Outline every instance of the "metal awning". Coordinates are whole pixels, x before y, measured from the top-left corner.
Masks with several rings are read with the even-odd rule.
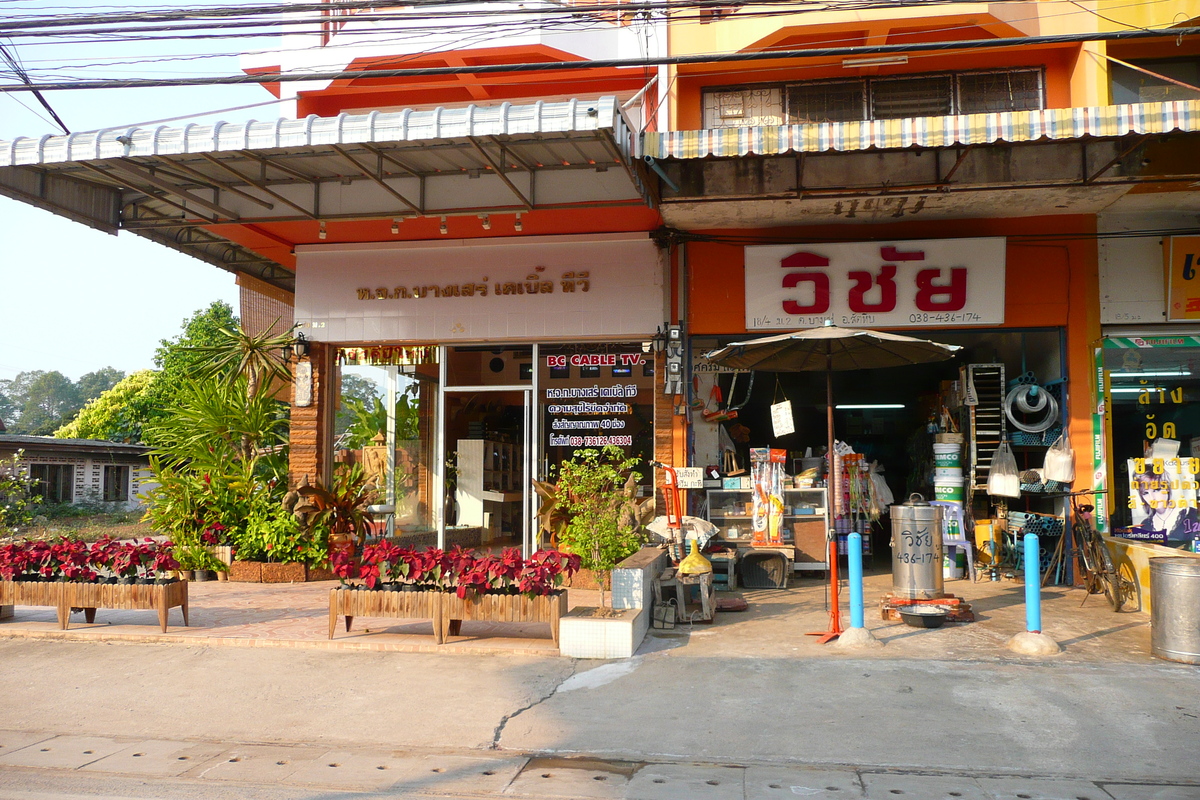
[[[1130,133],[1151,134],[1200,131],[1200,100],[1109,106],[1083,107],[932,117],[678,131],[644,133],[644,154],[656,159],[686,159],[833,151],[844,152],[915,147],[938,148],[997,143],[1016,143],[1096,137],[1120,137]]]
[[[316,223],[602,207],[645,206],[650,202],[635,166],[636,139],[613,96],[595,99],[397,111],[227,124],[120,128],[89,133],[0,140],[0,193],[111,233],[126,229],[229,270],[245,272],[286,289],[292,289],[291,247],[316,238]]]

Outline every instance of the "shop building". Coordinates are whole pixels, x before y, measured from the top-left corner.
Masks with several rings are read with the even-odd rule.
[[[322,15],[322,33],[288,36],[282,50],[247,61],[250,73],[334,64],[346,68],[430,67],[429,76],[273,83],[296,117],[267,123],[123,130],[0,145],[0,191],[108,231],[130,230],[238,273],[248,323],[299,322],[310,351],[297,362],[292,474],[327,480],[340,451],[333,427],[340,373],[355,367],[376,369],[393,409],[385,442],[357,449],[387,473],[395,524],[448,543],[451,529],[478,531],[479,540],[534,544],[532,480],[577,445],[610,441],[679,466],[724,466],[720,431],[750,382],[712,371],[698,355],[722,343],[822,323],[902,331],[963,346],[958,362],[837,379],[845,405],[903,405],[904,409],[842,409],[836,427],[891,465],[886,480],[896,496],[919,485],[919,469],[903,444],[962,392],[960,363],[1004,364],[1007,379],[1027,374],[1052,392],[1081,465],[1076,487],[1089,486],[1085,454],[1098,454],[1093,480],[1113,491],[1113,436],[1097,363],[1101,338],[1186,332],[1187,319],[1120,316],[1166,310],[1163,244],[1197,230],[1200,102],[1184,85],[1200,54],[1196,36],[1058,42],[1028,37],[1187,25],[1153,4],[1091,13],[1046,3],[886,8],[858,12],[752,13],[751,7],[678,11],[662,17],[587,11],[587,4],[546,4],[538,13],[576,15],[588,24],[567,35],[536,25],[477,47],[373,44],[370,15]],[[761,374],[737,417],[749,445],[803,452],[825,440],[820,380]],[[470,70],[471,66],[615,57],[680,62],[628,69],[601,66],[537,73],[536,80]],[[794,402],[796,433],[773,438],[768,407],[783,396]],[[893,45],[883,54],[824,54],[823,47]],[[763,53],[762,60],[704,63],[702,55]],[[946,48],[947,41],[1015,40],[997,48]],[[655,347],[677,325],[684,356]],[[1024,450],[1022,466],[1035,467],[1046,444]]]

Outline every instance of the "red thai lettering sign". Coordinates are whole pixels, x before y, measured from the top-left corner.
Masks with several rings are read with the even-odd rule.
[[[746,329],[751,330],[820,326],[826,319],[843,326],[929,327],[955,327],[1003,324],[1005,292],[1005,238],[998,237],[963,239],[757,246],[745,247]]]

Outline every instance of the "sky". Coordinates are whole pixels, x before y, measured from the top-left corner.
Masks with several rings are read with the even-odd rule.
[[[10,379],[23,370],[58,370],[72,380],[108,365],[127,373],[153,366],[153,353],[161,339],[176,336],[187,318],[217,299],[229,302],[237,313],[239,292],[230,273],[127,232],[112,236],[19,202],[0,196],[0,379]],[[177,89],[76,90],[47,93],[48,102],[73,132],[148,122],[186,114],[270,101],[270,93],[256,85]],[[36,80],[35,67],[66,67],[66,73],[100,77],[184,76],[191,74],[234,74],[240,71],[237,56],[153,65],[114,65],[99,72],[78,73],[71,60],[118,56],[142,59],[165,53],[219,52],[270,46],[270,40],[129,43],[117,46],[67,44],[33,45],[27,40],[0,40],[1,45],[18,56]],[[31,94],[0,94],[0,141],[61,132]],[[276,119],[278,107],[272,104],[168,123],[173,126],[222,120]],[[72,0],[69,12],[63,0],[41,3],[25,1],[19,7],[0,5],[0,16],[34,13],[39,5],[59,13],[93,12],[105,8]]]

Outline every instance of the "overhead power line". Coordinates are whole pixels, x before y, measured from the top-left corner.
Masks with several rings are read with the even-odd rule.
[[[582,70],[604,68],[641,68],[666,65],[688,65],[792,59],[830,58],[935,51],[993,49],[1102,41],[1194,36],[1200,33],[1200,27],[1064,34],[980,40],[798,49],[654,57],[637,59],[611,59],[440,67],[312,72],[261,73],[216,77],[198,78],[99,80],[28,84],[0,86],[0,93],[125,88],[153,88],[187,86],[266,84],[290,82],[423,77],[443,75],[467,75]]]

